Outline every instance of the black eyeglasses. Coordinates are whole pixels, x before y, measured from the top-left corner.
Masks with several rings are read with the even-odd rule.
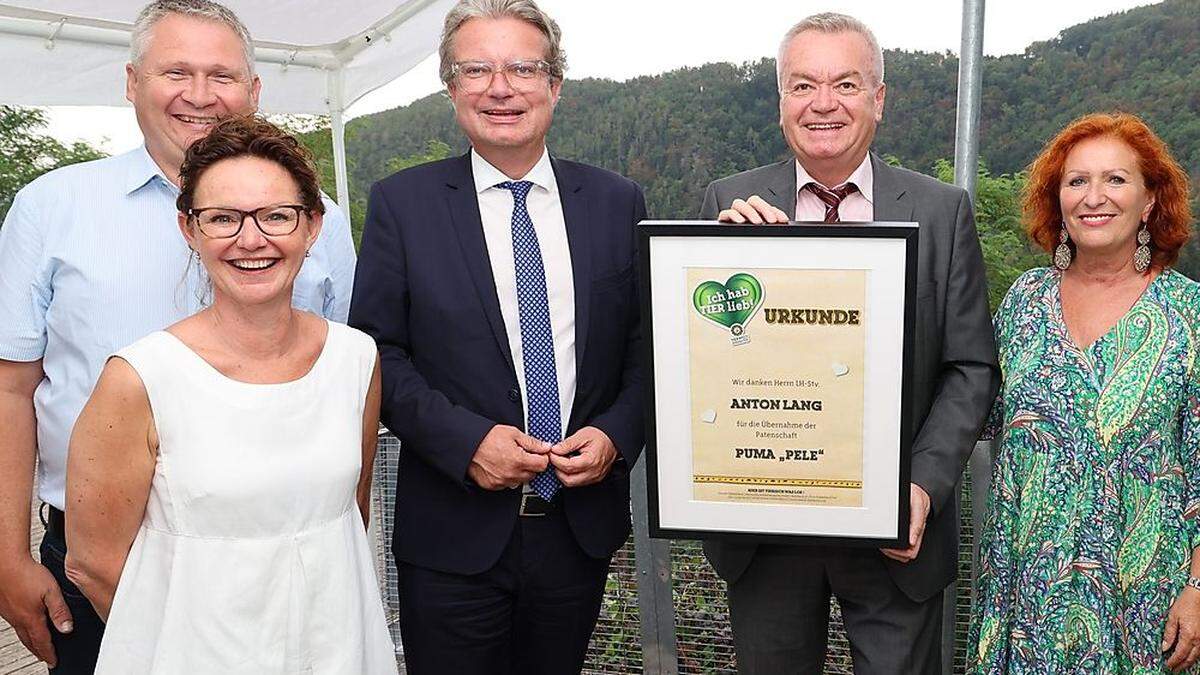
[[[235,237],[239,234],[246,218],[250,217],[262,234],[273,237],[289,235],[297,229],[301,215],[309,211],[305,206],[294,204],[278,205],[261,207],[252,211],[243,211],[238,209],[223,207],[192,208],[187,211],[188,217],[194,219],[202,233],[209,238],[219,239]]]

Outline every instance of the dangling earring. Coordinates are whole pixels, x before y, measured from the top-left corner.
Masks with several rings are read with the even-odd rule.
[[[306,250],[305,256],[306,258],[311,257],[311,250]]]
[[[1065,271],[1070,265],[1072,261],[1072,254],[1068,244],[1068,234],[1064,223],[1060,227],[1059,243],[1054,252],[1053,261],[1056,268],[1060,270]]]
[[[1137,234],[1137,239],[1138,246],[1135,251],[1133,260],[1135,270],[1140,273],[1144,273],[1149,268],[1151,260],[1151,251],[1149,246],[1151,239],[1147,224],[1143,222],[1140,229]]]

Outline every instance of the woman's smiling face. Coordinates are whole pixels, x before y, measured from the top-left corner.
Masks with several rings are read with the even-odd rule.
[[[1060,184],[1059,199],[1063,221],[1080,257],[1128,255],[1132,259],[1137,232],[1141,224],[1149,219],[1155,202],[1154,196],[1147,188],[1139,166],[1140,158],[1130,146],[1115,137],[1103,136],[1080,141],[1067,155]]]
[[[250,215],[242,219],[236,236],[219,237],[224,232],[213,225],[206,232],[197,217],[181,215],[181,227],[190,244],[197,252],[213,284],[214,300],[221,296],[243,305],[263,304],[285,298],[290,302],[293,284],[308,250],[315,242],[321,226],[321,215],[301,211],[294,232],[267,236]],[[221,208],[252,212],[268,207],[282,207],[259,215],[281,220],[294,211],[286,207],[303,203],[296,181],[285,168],[273,161],[251,156],[242,156],[219,161],[205,171],[195,187],[193,211]],[[261,223],[270,232],[273,226],[269,223]],[[220,222],[222,228],[229,229],[229,223]],[[237,220],[236,216],[222,220]]]

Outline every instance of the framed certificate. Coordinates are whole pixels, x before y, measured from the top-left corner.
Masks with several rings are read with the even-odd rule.
[[[910,401],[918,229],[911,222],[838,225],[738,226],[688,221],[644,221],[639,227],[642,320],[649,365],[646,457],[650,532],[660,538],[719,538],[886,547],[907,547],[911,438]]]

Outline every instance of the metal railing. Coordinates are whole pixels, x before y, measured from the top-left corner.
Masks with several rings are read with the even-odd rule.
[[[391,638],[396,648],[397,660],[403,666],[399,622],[399,588],[398,575],[391,549],[400,446],[396,438],[381,427],[374,466],[372,488],[370,533],[375,554],[376,570]]]

